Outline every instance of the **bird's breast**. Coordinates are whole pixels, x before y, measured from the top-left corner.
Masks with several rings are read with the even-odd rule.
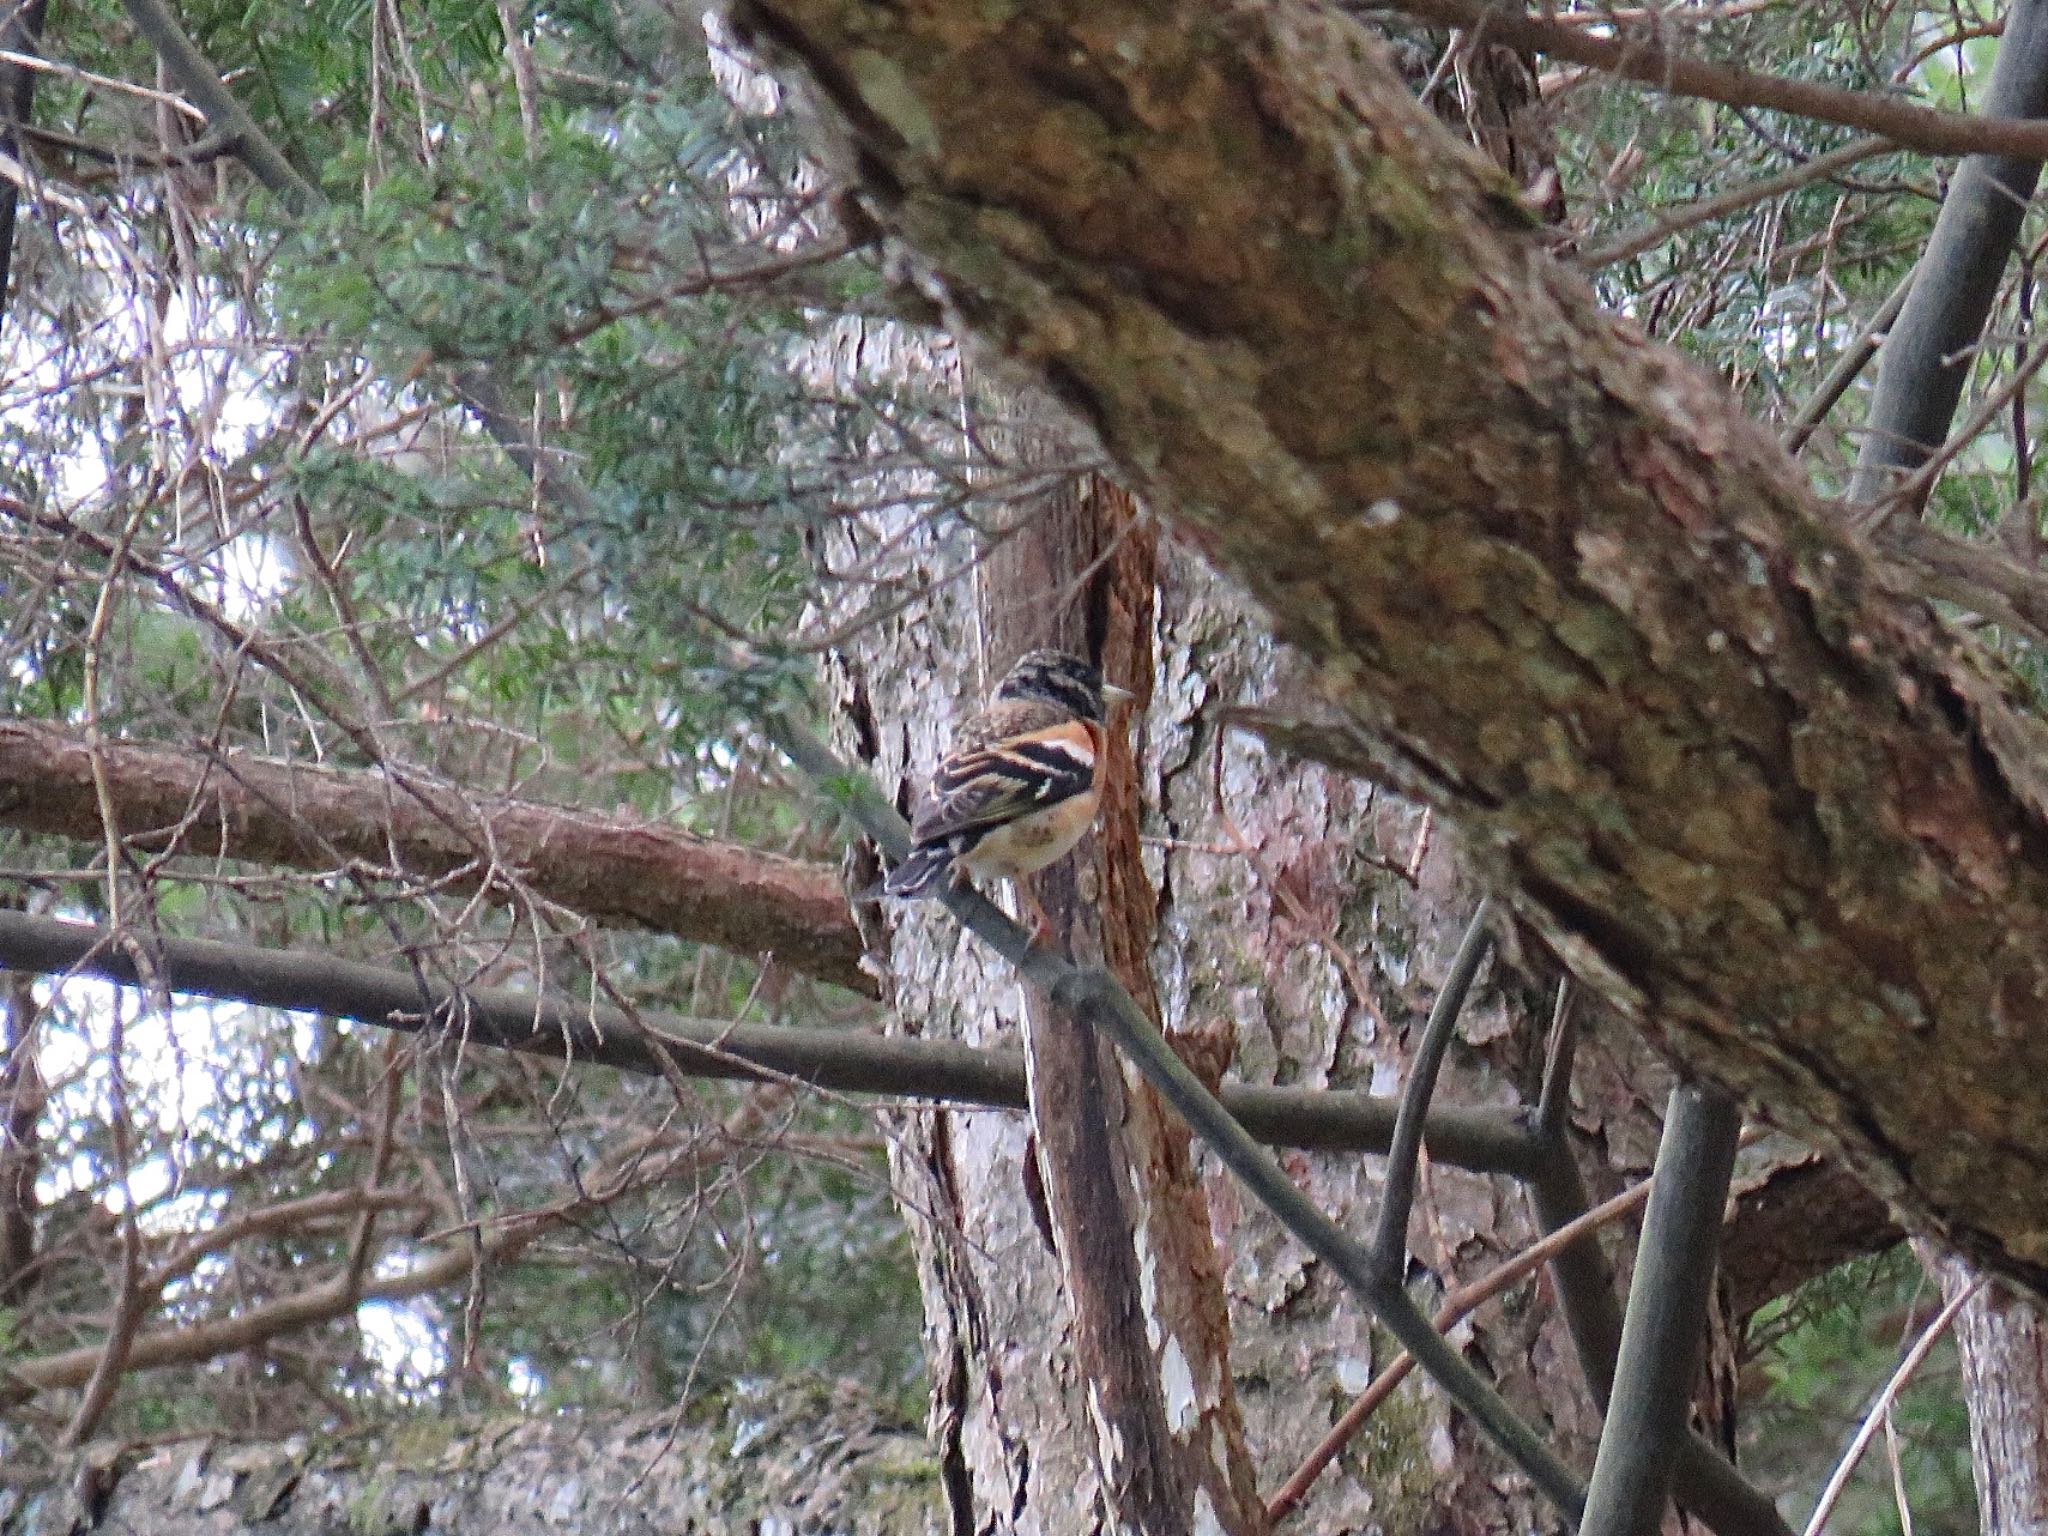
[[[960,860],[971,870],[981,874],[1009,876],[1032,873],[1053,863],[1069,851],[1093,822],[1100,796],[1092,791],[1060,801],[1052,806],[992,830]]]

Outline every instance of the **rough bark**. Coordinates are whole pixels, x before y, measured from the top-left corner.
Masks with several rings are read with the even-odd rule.
[[[1430,830],[1422,809],[1357,778],[1280,758],[1231,723],[1237,710],[1290,700],[1301,683],[1295,662],[1261,636],[1246,603],[1180,550],[1162,569],[1158,678],[1145,762],[1155,838],[1145,857],[1161,899],[1153,961],[1169,1028],[1215,1034],[1232,1078],[1306,1086],[1397,1085],[1477,896],[1454,839]],[[1394,1352],[1334,1276],[1205,1157],[1203,1166],[1232,1309],[1233,1368],[1262,1483],[1270,1496]],[[1413,1381],[1382,1407],[1316,1485],[1287,1528],[1400,1532],[1547,1529],[1552,1519],[1430,1387]],[[1561,1320],[1522,1291],[1464,1323],[1454,1339],[1522,1411],[1549,1427],[1566,1459],[1589,1466],[1598,1417],[1580,1390]],[[1420,1192],[1411,1246],[1430,1287],[1472,1281],[1534,1235],[1524,1196],[1511,1180],[1466,1175],[1432,1162]],[[1496,964],[1474,991],[1439,1085],[1436,1104],[1510,1106],[1532,1088],[1546,998]],[[1347,1230],[1368,1231],[1378,1210],[1384,1170],[1378,1160],[1299,1156],[1286,1164],[1307,1195]],[[1613,1140],[1654,1151],[1654,1115]],[[1607,1107],[1582,1099],[1576,1119],[1587,1128],[1603,1125]]]
[[[922,1435],[849,1393],[795,1381],[766,1392],[740,1392],[717,1408],[617,1416],[555,1415],[480,1421],[409,1422],[393,1428],[259,1445],[197,1439],[129,1451],[102,1446],[54,1465],[35,1466],[23,1447],[0,1442],[0,1532],[7,1536],[68,1536],[88,1529],[114,1536],[302,1536],[399,1536],[426,1529],[449,1536],[635,1536],[639,1533],[829,1530],[855,1536],[909,1536],[946,1531],[934,1461]]]
[[[985,1044],[1021,1036],[1029,1063],[1032,1124],[949,1109],[906,1120],[892,1143],[892,1167],[919,1258],[931,1353],[933,1426],[958,1527],[993,1531],[1258,1530],[1264,1523],[1228,1375],[1228,1333],[1213,1241],[1183,1130],[1141,1083],[1127,1083],[1114,1054],[1024,993],[1014,976],[931,906],[890,911],[875,938],[898,1028]],[[1146,685],[1152,590],[1146,537],[1118,536],[1101,504],[1065,492],[1042,518],[1011,509],[1001,536],[923,517],[915,507],[878,511],[842,528],[830,563],[873,579],[913,581],[932,590],[916,627],[860,628],[844,653],[838,729],[848,750],[914,798],[949,734],[1018,651],[1045,642],[1103,651],[1114,681]],[[1074,878],[1041,878],[1041,890],[1071,943],[1105,957],[1142,990],[1153,908],[1135,853],[1140,803],[1127,750],[1119,754],[1101,824],[1117,855],[1107,867],[1085,843]],[[843,362],[872,371],[894,367],[944,389],[947,364],[900,331],[886,330],[853,341]],[[1036,464],[1035,446],[998,434]]]
[[[1452,814],[1523,913],[1576,972],[1685,1063],[1830,1147],[1919,1224],[2031,1287],[2048,1283],[2048,1101],[2031,1091],[2048,1064],[2048,846],[2040,732],[1987,664],[1818,508],[1795,468],[1709,377],[1600,310],[1583,282],[1548,258],[1511,189],[1414,106],[1368,36],[1341,17],[1288,0],[1200,9],[1116,2],[987,9],[938,0],[884,12],[849,0],[736,0],[739,31],[799,65],[878,217],[926,259],[965,331],[1056,392],[1146,495],[1248,585],[1351,721],[1375,738],[1407,787]]]
[[[384,773],[324,769],[239,756],[215,756],[131,743],[107,745],[103,755],[108,787],[129,846],[138,850],[327,871],[352,868],[372,879],[414,879],[512,901],[522,891],[604,923],[647,928],[749,954],[769,954],[790,969],[872,995],[875,982],[858,968],[863,947],[843,890],[829,869],[645,821],[470,792],[423,775],[408,776],[403,789]],[[103,837],[88,746],[73,732],[27,720],[0,720],[0,826],[99,843]]]

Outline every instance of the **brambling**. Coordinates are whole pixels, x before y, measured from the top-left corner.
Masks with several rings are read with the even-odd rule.
[[[1068,853],[1092,823],[1098,804],[1098,772],[1105,755],[1107,706],[1134,697],[1129,691],[1105,683],[1097,665],[1062,651],[1042,649],[1025,653],[998,684],[991,704],[959,729],[951,748],[933,772],[930,794],[913,819],[911,852],[880,886],[880,894],[910,899],[931,895],[955,871],[1015,878],[1041,870]]]

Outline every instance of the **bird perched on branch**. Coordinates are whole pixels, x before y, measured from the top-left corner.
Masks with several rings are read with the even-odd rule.
[[[911,853],[877,889],[880,895],[912,899],[930,895],[955,871],[1015,878],[1045,868],[1070,851],[1093,821],[1098,803],[1098,773],[1105,754],[1107,706],[1133,697],[1127,690],[1105,683],[1098,666],[1063,651],[1040,649],[1024,654],[998,685],[991,703],[958,731],[951,749],[934,770],[930,793],[913,820]]]

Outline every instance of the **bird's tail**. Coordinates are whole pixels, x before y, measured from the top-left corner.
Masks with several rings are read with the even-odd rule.
[[[862,893],[863,899],[895,898],[914,899],[927,896],[943,882],[953,866],[954,851],[942,843],[915,848],[882,882]]]

